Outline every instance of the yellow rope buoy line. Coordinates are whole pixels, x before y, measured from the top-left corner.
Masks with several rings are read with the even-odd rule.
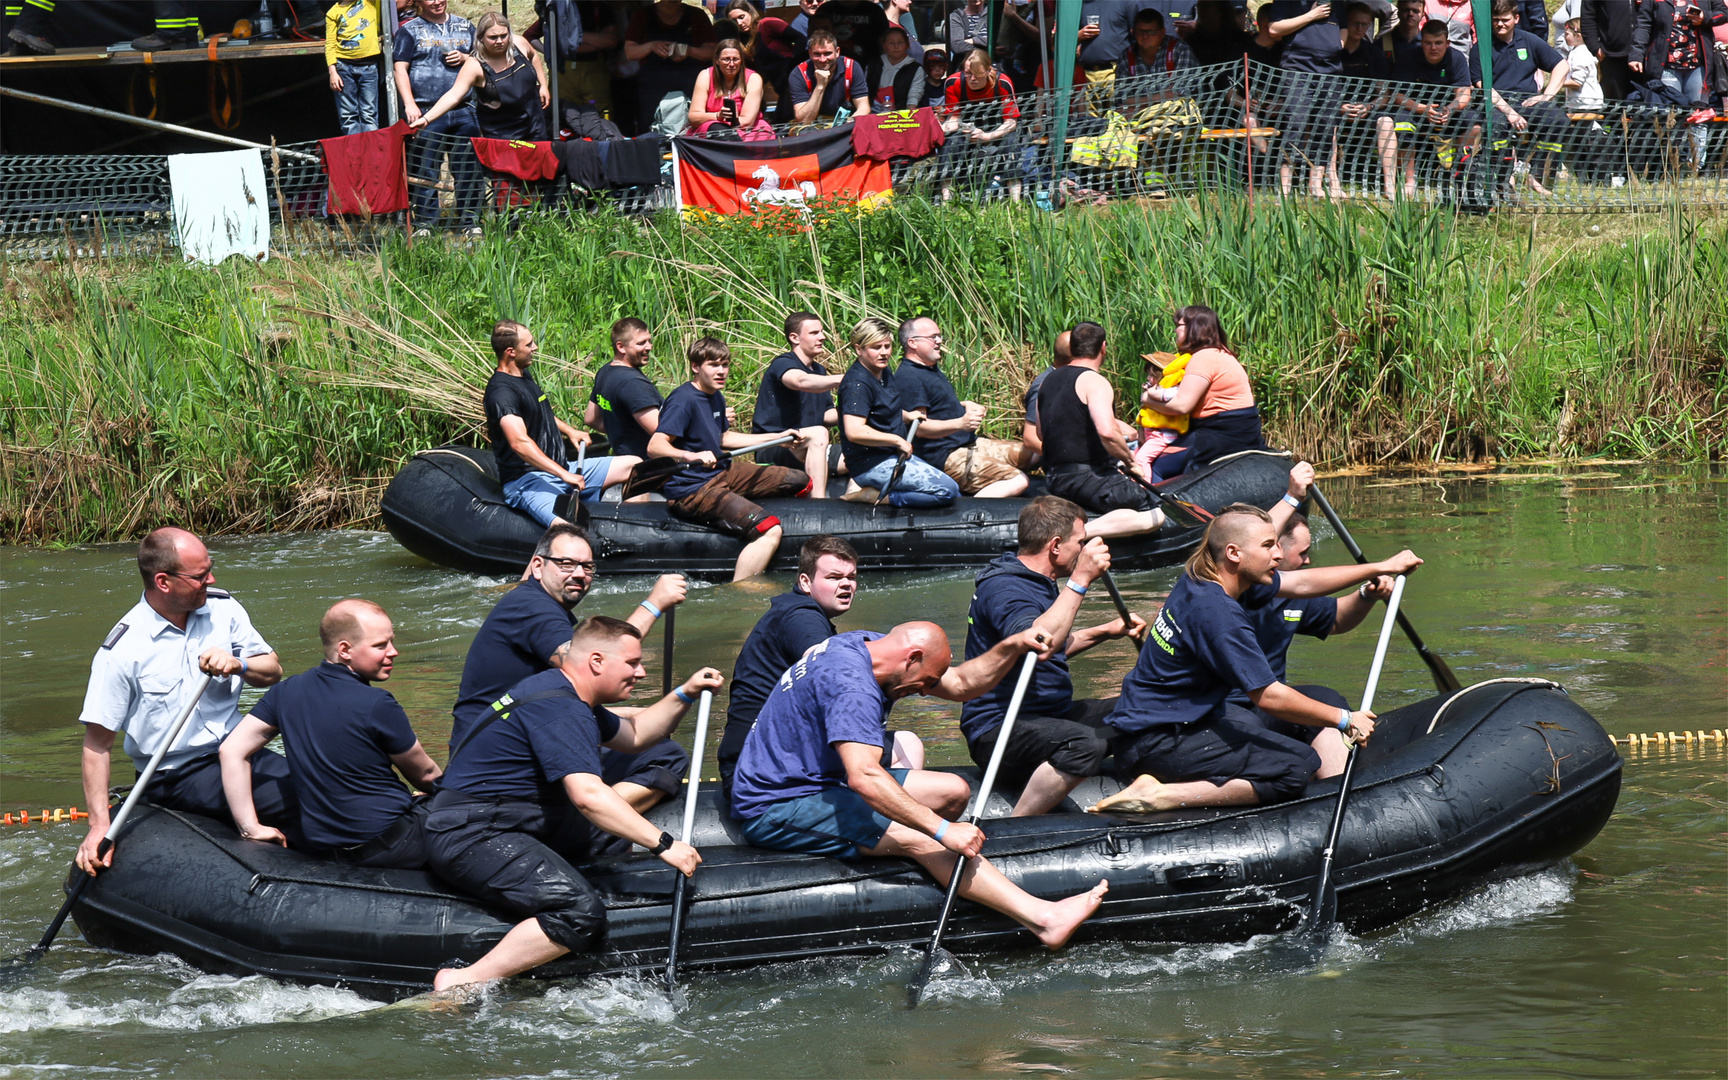
[[[1697,747],[1701,749],[1728,749],[1728,733],[1719,728],[1708,730],[1701,729],[1682,731],[1635,733],[1624,736],[1610,736],[1612,743],[1640,753],[1654,749],[1667,750]]]
[[[9,812],[0,817],[0,825],[18,825],[43,824],[80,821],[88,818],[90,814],[80,811],[75,805],[68,808],[58,808],[51,811],[43,809],[38,816],[32,817],[28,810],[20,810],[16,815]]]

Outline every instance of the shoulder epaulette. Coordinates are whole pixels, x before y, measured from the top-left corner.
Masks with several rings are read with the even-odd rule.
[[[229,599],[233,597],[229,591],[213,587],[207,588],[207,596],[211,598],[224,599]]]
[[[115,644],[125,635],[129,628],[129,624],[122,622],[116,625],[102,643],[100,647],[103,649],[112,649]]]

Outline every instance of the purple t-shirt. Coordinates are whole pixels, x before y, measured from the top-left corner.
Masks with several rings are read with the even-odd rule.
[[[740,756],[733,785],[732,806],[734,816],[744,821],[761,815],[773,804],[847,786],[846,770],[833,744],[852,741],[881,747],[886,741],[886,720],[893,703],[876,682],[866,644],[885,635],[867,630],[836,635],[810,649],[782,675],[759,715]]]

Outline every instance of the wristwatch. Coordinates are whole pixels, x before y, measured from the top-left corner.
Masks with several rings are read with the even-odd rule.
[[[657,845],[649,849],[650,853],[656,855],[660,855],[666,852],[675,841],[674,837],[668,832],[662,830]]]

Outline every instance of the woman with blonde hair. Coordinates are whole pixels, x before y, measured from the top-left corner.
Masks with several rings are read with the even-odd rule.
[[[715,135],[732,133],[744,141],[770,140],[775,137],[772,127],[762,116],[763,82],[762,76],[747,66],[742,44],[735,38],[727,38],[717,43],[713,65],[698,74],[694,87],[688,119],[696,135]]]
[[[462,105],[472,90],[475,100],[478,125],[483,136],[498,139],[535,141],[547,138],[546,110],[550,103],[547,72],[543,61],[528,40],[514,33],[503,16],[496,12],[486,12],[475,23],[476,54],[465,59],[450,90],[409,125],[419,131],[436,118]]]
[[[948,505],[960,498],[959,484],[948,475],[916,456],[909,438],[911,420],[923,418],[923,413],[903,411],[895,385],[891,361],[896,345],[896,328],[882,319],[871,317],[858,322],[848,338],[856,358],[841,381],[837,394],[842,452],[849,473],[861,490],[849,493],[847,498],[875,502],[887,487],[886,500],[891,506],[920,508]]]

